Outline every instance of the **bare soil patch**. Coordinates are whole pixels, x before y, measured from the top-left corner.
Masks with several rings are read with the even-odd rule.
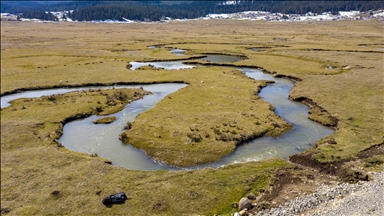
[[[259,196],[255,202],[257,204],[254,209],[251,210],[250,213],[254,213],[264,209],[275,208],[302,195],[311,193],[322,184],[327,185],[336,185],[338,182],[336,176],[320,173],[316,170],[306,167],[298,165],[294,171],[281,170],[276,173],[275,177],[276,181],[270,185],[270,189],[260,196]]]
[[[62,113],[69,111],[68,106],[45,99],[30,101],[19,100],[9,108],[1,109],[1,213],[19,215],[84,215],[101,214],[105,215],[124,214],[140,215],[147,214],[182,215],[198,214],[203,215],[230,214],[236,211],[230,204],[251,193],[258,196],[268,190],[260,206],[275,206],[300,194],[310,192],[317,184],[326,183],[332,184],[334,176],[348,176],[347,180],[367,179],[363,169],[382,164],[383,98],[382,52],[377,51],[378,45],[383,45],[382,23],[376,20],[304,23],[278,23],[249,21],[215,20],[172,22],[165,24],[138,24],[119,25],[84,23],[49,23],[1,22],[2,29],[1,40],[7,47],[1,50],[1,95],[20,90],[61,87],[80,86],[91,84],[109,85],[117,83],[153,83],[176,82],[188,83],[190,87],[156,105],[158,111],[142,115],[141,119],[149,122],[132,122],[131,136],[139,136],[142,131],[141,125],[146,125],[148,132],[142,136],[151,137],[153,147],[169,137],[182,136],[185,149],[198,149],[208,139],[199,134],[205,124],[212,139],[216,137],[215,131],[225,134],[229,125],[235,118],[238,125],[243,124],[236,132],[253,127],[242,122],[256,114],[269,111],[269,106],[255,107],[252,101],[260,100],[255,93],[262,83],[241,79],[239,74],[229,71],[221,65],[204,65],[208,68],[173,72],[148,68],[138,71],[127,70],[127,63],[131,61],[151,61],[175,59],[168,48],[150,49],[146,47],[155,44],[173,45],[180,49],[189,50],[184,54],[217,53],[247,56],[244,60],[230,65],[261,68],[277,76],[284,76],[298,81],[290,94],[295,97],[310,98],[327,112],[316,109],[314,115],[325,114],[317,120],[323,123],[327,115],[335,117],[338,121],[336,134],[319,141],[312,150],[300,156],[292,156],[292,160],[299,169],[283,160],[272,160],[233,165],[215,170],[211,169],[176,172],[159,171],[149,172],[127,170],[104,163],[104,159],[59,148],[53,140],[61,135],[61,126],[68,120],[88,115],[89,104],[96,108],[95,100],[86,100],[88,96],[76,97],[80,109],[73,113]],[[123,205],[106,208],[101,204],[101,197],[124,190],[132,198]],[[153,153],[180,155],[180,164],[184,158],[181,154],[171,153],[172,149],[158,148]],[[229,102],[234,102],[239,110],[225,113]],[[254,47],[273,47],[265,51],[257,52],[247,49]],[[52,116],[40,109],[40,104],[53,109],[49,112]],[[55,190],[60,191],[60,197],[55,200],[51,194]],[[194,163],[201,161],[200,153],[196,155]],[[183,108],[184,113],[177,112],[172,107]],[[288,40],[275,40],[283,34]],[[197,123],[199,131],[190,131]],[[216,108],[212,109],[213,100],[217,100]],[[357,44],[373,44],[362,48]],[[223,148],[212,149],[215,154]],[[268,119],[261,117],[257,121],[261,122]],[[248,88],[249,92],[239,93]],[[177,129],[181,122],[185,125]],[[213,125],[206,125],[214,120]]]

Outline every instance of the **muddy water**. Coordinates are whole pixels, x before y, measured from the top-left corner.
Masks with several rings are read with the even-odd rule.
[[[96,153],[100,156],[110,159],[114,165],[122,166],[128,169],[137,170],[157,170],[161,169],[174,170],[179,170],[179,168],[174,168],[157,162],[147,156],[144,151],[136,149],[128,145],[122,144],[118,137],[127,122],[132,121],[141,113],[152,108],[165,96],[186,86],[185,84],[157,84],[153,85],[144,85],[114,86],[114,88],[137,87],[142,87],[146,90],[153,92],[154,94],[146,96],[142,99],[131,103],[123,110],[110,116],[116,116],[117,120],[111,124],[105,125],[96,125],[91,122],[99,117],[93,116],[88,118],[67,123],[64,127],[63,132],[63,136],[58,140],[67,148],[74,151],[89,153]],[[299,153],[309,148],[321,138],[333,133],[332,129],[321,125],[308,119],[308,112],[309,108],[303,104],[288,100],[288,95],[294,84],[294,83],[288,80],[280,78],[276,78],[257,69],[240,68],[238,69],[250,77],[258,80],[272,80],[276,82],[269,85],[261,90],[259,96],[274,106],[276,114],[281,116],[288,122],[293,124],[293,129],[279,137],[263,137],[245,143],[239,146],[233,154],[229,155],[217,162],[188,168],[189,169],[197,169],[207,167],[217,167],[229,164],[251,161],[256,161],[274,157],[286,158],[293,154]],[[27,92],[1,97],[1,107],[7,106],[8,101],[18,98],[25,97],[39,97],[43,95],[60,94],[71,91],[89,89],[90,87],[82,87],[84,88],[45,90]],[[160,65],[166,69],[180,69],[191,65],[184,65],[180,62],[160,62],[171,64]],[[220,61],[215,56],[210,59],[211,62]],[[228,57],[223,60],[229,61]],[[104,88],[113,88],[111,87],[101,87]],[[219,55],[220,58],[225,56]],[[92,87],[95,89],[99,87]]]

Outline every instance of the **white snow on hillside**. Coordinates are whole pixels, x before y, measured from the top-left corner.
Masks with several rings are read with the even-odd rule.
[[[348,20],[363,20],[376,19],[384,21],[384,10],[379,10],[375,11],[362,12],[358,11],[341,11],[337,14],[333,14],[329,12],[325,12],[320,14],[309,12],[303,15],[295,14],[272,13],[264,11],[247,11],[235,13],[227,14],[209,14],[204,17],[193,19],[191,20],[195,20],[204,19],[202,20],[214,19],[229,20],[227,19],[236,20],[259,20],[277,22],[317,21]],[[67,15],[69,11],[63,11],[61,12],[52,12],[52,14],[56,16],[60,22],[62,21],[73,22]],[[132,23],[137,21],[130,20],[122,17],[123,21],[111,20],[97,20],[89,21],[87,22],[106,23]],[[17,15],[6,13],[1,13],[1,20],[17,20]],[[176,21],[187,21],[192,19],[174,19],[167,17],[162,20],[156,22],[167,22],[171,20]],[[28,19],[22,18],[19,20],[24,21],[43,22],[42,20],[34,19]],[[223,3],[230,4],[235,4],[237,1],[226,1]],[[65,14],[66,19],[63,18]]]
[[[377,13],[372,15],[374,17],[384,17],[384,11],[381,11]]]
[[[273,13],[262,11],[248,11],[229,14],[209,14],[201,19],[223,19],[246,20],[254,20],[277,21],[321,21],[344,20],[358,20],[362,19],[367,20],[374,18],[379,18],[380,20],[384,20],[384,13],[382,9],[378,11],[370,11],[366,12],[354,11],[341,11],[336,15],[329,12],[325,12],[321,14],[317,14],[315,13],[309,12],[304,15],[294,14]]]
[[[225,1],[227,2],[223,2],[222,5],[236,5],[237,2],[235,1]]]
[[[355,16],[361,12],[357,11],[348,11],[350,12],[345,11],[341,11],[339,12],[340,16],[345,17],[351,17],[351,18]]]

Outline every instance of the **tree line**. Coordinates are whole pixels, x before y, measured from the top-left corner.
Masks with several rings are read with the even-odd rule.
[[[66,16],[74,20],[81,21],[104,20],[108,19],[121,21],[125,18],[130,20],[141,21],[147,20],[156,21],[160,20],[165,17],[169,17],[175,19],[189,19],[203,17],[209,14],[218,13],[233,13],[245,11],[267,11],[273,13],[298,14],[304,14],[309,12],[316,13],[330,12],[336,14],[340,11],[349,11],[351,10],[364,11],[384,9],[384,1],[292,1],[270,0],[237,0],[235,4],[227,5],[222,3],[227,1],[203,1],[199,0],[187,1],[176,4],[165,3],[162,1],[137,1],[79,1],[52,3],[41,3],[36,4],[30,3],[20,4],[20,2],[11,2],[1,1],[2,12],[15,13],[22,13],[22,17],[27,18],[35,18],[49,20],[54,20],[55,18],[51,16],[44,15],[43,12],[55,11],[74,10]]]
[[[21,16],[18,16],[18,19],[23,18],[38,19],[43,20],[58,21],[58,18],[54,15],[53,14],[48,12],[30,11],[25,11],[27,12],[23,12]]]

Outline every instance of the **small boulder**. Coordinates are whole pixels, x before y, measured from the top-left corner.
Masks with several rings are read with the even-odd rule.
[[[109,205],[117,203],[124,203],[128,198],[124,192],[120,192],[122,193],[115,194],[109,195],[111,196],[105,197],[102,201],[102,203],[105,205]]]
[[[244,210],[242,209],[246,209],[248,210],[252,208],[252,204],[250,200],[251,199],[246,198],[248,197],[243,197],[239,202],[239,211]]]

